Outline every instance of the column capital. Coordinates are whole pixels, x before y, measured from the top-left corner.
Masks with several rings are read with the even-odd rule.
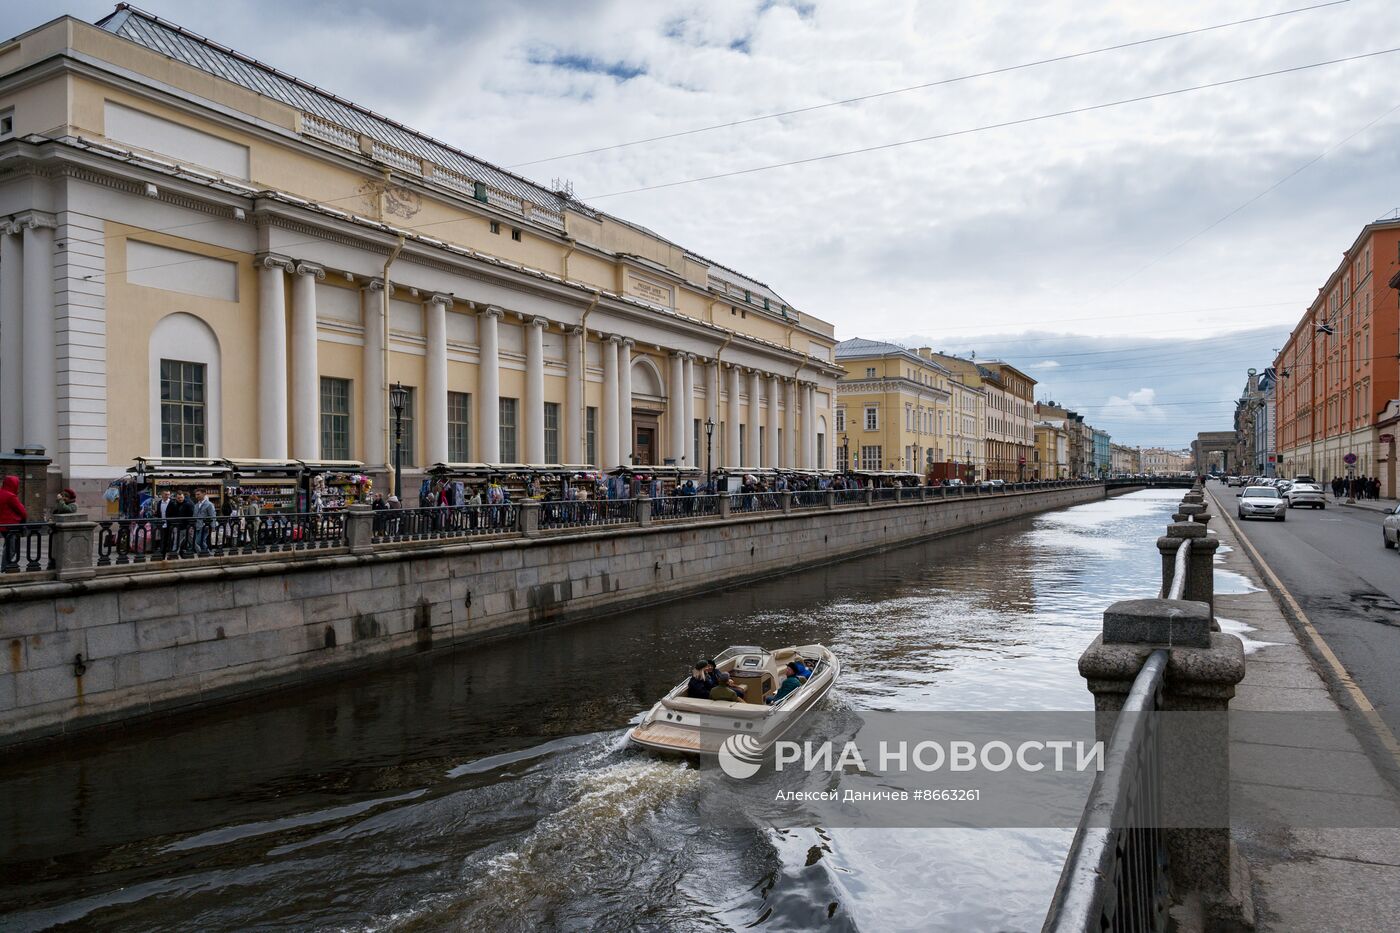
[[[446,293],[432,293],[426,300],[425,304],[441,304],[450,310],[454,303],[454,296]]]
[[[573,325],[566,328],[566,333],[571,336],[582,336],[586,329],[581,325]]]
[[[605,341],[618,345],[622,343],[624,338],[620,335],[614,334],[606,336]]]
[[[255,266],[269,269],[280,268],[287,273],[293,271],[294,261],[290,258],[279,254],[263,252],[255,254]]]
[[[493,318],[503,318],[505,314],[504,309],[494,305],[489,305],[478,310],[478,317]]]
[[[622,344],[627,347],[632,347],[636,345],[636,341],[634,339],[626,337],[622,339]]]
[[[57,223],[56,217],[52,214],[44,211],[30,210],[15,215],[12,220],[12,232],[19,233],[26,229],[56,229]]]
[[[364,291],[377,292],[385,289],[385,283],[383,278],[370,278],[361,288]],[[392,297],[394,290],[391,282],[388,287],[389,293]]]
[[[293,270],[298,275],[313,275],[317,281],[322,281],[327,277],[323,267],[316,264],[303,261],[296,261]]]
[[[546,318],[538,316],[530,318],[527,322],[529,325],[543,329],[547,327],[550,322]]]

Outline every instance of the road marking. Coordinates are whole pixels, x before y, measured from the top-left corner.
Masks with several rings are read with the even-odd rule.
[[[1400,742],[1382,719],[1369,699],[1322,637],[1298,603],[1250,540],[1246,537],[1236,521],[1222,510],[1221,515],[1231,527],[1237,539],[1247,550],[1255,563],[1267,577],[1295,615],[1299,623],[1320,655],[1327,661],[1338,681],[1351,697],[1384,747],[1400,766]]]

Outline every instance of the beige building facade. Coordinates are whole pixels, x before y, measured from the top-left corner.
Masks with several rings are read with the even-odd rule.
[[[63,16],[0,47],[0,448],[41,444],[67,480],[90,494],[139,457],[359,461],[376,470],[391,460],[390,385],[409,389],[404,421],[406,464],[469,463],[675,464],[705,469],[706,421],[713,422],[712,466],[818,467],[831,462],[836,376],[832,325],[800,312],[769,286],[637,226],[489,164],[157,18],[123,6],[96,26]]]

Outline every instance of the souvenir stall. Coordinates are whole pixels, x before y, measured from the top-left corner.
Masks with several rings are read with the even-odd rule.
[[[192,493],[201,488],[217,507],[222,509],[233,472],[232,466],[227,460],[138,457],[134,465],[110,484],[104,496],[109,516],[123,518],[137,518],[142,516],[148,502],[159,498],[163,491]]]

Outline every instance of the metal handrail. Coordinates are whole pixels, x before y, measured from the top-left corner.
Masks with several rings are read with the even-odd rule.
[[[1103,770],[1097,775],[1049,909],[1041,933],[1099,933],[1103,931],[1160,931],[1166,928],[1169,893],[1165,839],[1160,824],[1160,797],[1156,716],[1146,715],[1157,711],[1169,656],[1166,649],[1153,650],[1134,680],[1121,712],[1129,716],[1119,719],[1108,742]]]
[[[1165,595],[1166,599],[1177,600],[1184,599],[1189,565],[1191,538],[1183,538],[1176,551],[1172,579]]]

